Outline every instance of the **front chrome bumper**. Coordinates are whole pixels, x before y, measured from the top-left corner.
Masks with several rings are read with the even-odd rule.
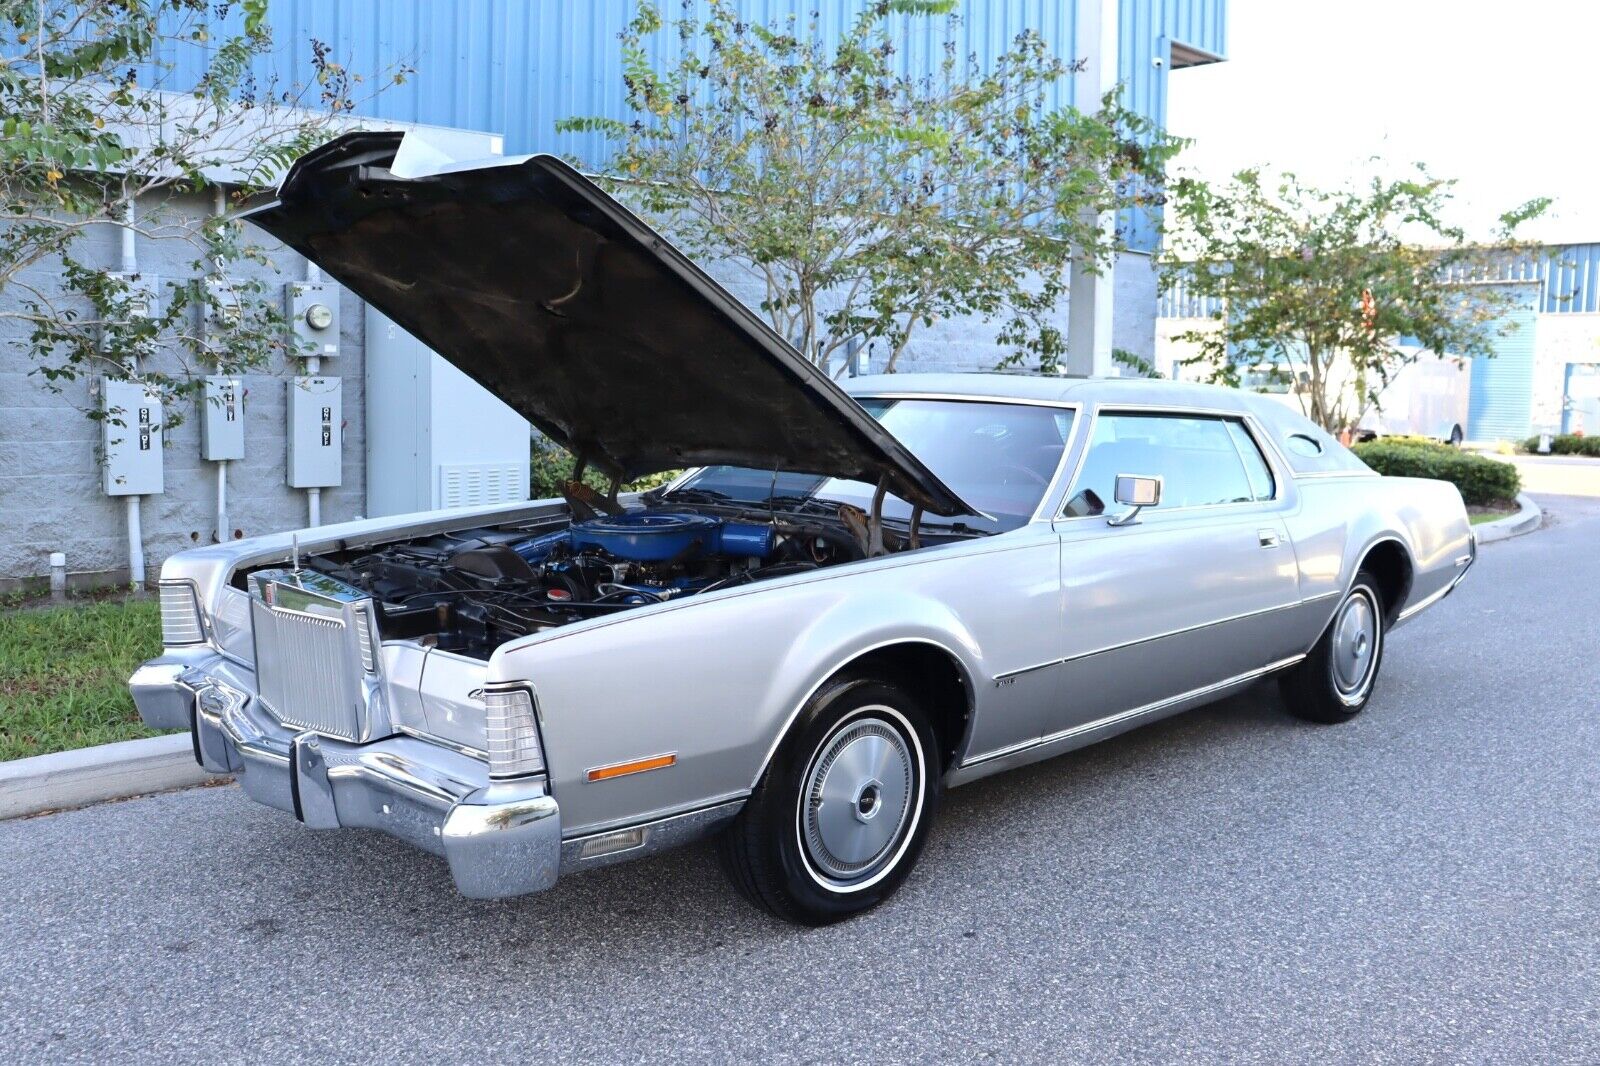
[[[246,793],[259,802],[290,813],[311,828],[359,827],[379,830],[446,859],[459,892],[473,898],[500,898],[543,891],[558,879],[562,849],[559,808],[542,777],[506,782],[490,781],[485,761],[442,745],[401,734],[359,745],[285,727],[259,708],[253,671],[202,647],[175,650],[140,667],[130,679],[130,689],[143,721],[154,728],[190,730],[198,763],[211,772],[237,774]]]

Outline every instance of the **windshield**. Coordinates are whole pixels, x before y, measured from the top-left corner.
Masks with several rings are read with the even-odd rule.
[[[862,399],[859,403],[966,502],[992,516],[993,521],[969,517],[960,520],[972,528],[999,532],[1024,525],[1033,514],[1055,472],[1072,425],[1071,410],[1022,404],[926,399]],[[717,494],[735,502],[788,507],[816,498],[869,508],[875,487],[861,482],[803,474],[729,466],[711,466],[700,471],[676,490],[688,496],[691,490]],[[884,515],[890,519],[909,519],[911,507],[892,495],[885,500]]]

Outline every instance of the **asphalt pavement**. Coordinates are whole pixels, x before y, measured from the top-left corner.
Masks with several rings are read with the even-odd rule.
[[[540,897],[489,904],[456,897],[442,863],[373,833],[314,833],[222,786],[0,824],[0,1056],[10,1063],[75,1061],[892,1061],[1595,1062],[1600,1044],[1600,500],[1544,498],[1555,519],[1545,531],[1488,547],[1461,590],[1392,636],[1374,701],[1355,723],[1321,728],[1288,718],[1271,685],[1074,754],[952,792],[921,866],[886,908],[837,927],[806,931],[770,921],[735,898],[704,845],[572,878]]]

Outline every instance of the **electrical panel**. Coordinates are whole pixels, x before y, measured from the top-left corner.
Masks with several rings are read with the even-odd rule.
[[[526,419],[378,311],[366,309],[366,515],[377,516],[462,506],[490,506],[529,498],[530,425]]]
[[[285,311],[290,323],[293,354],[305,358],[325,358],[338,356],[340,332],[338,288],[333,282],[290,282],[285,287]]]
[[[161,494],[164,490],[162,435],[162,408],[158,394],[140,383],[104,378],[101,384],[104,418],[102,422],[103,466],[103,490],[107,495],[118,496]]]
[[[342,484],[342,382],[338,377],[298,376],[289,381],[287,399],[288,421],[287,461],[289,486],[295,488],[333,487]]]
[[[124,308],[129,318],[152,318],[161,314],[160,295],[160,279],[152,275],[141,273],[132,273],[112,272],[107,276],[126,285]]]
[[[236,328],[242,320],[243,306],[239,293],[234,283],[225,278],[212,277],[205,280],[205,288],[208,299],[201,309],[202,324],[208,337],[215,339]]]
[[[125,320],[154,318],[162,314],[160,279],[150,274],[113,272],[107,276],[124,284],[126,289],[121,301]],[[107,351],[110,346],[108,332],[104,327],[101,334],[101,351]],[[137,351],[120,353],[126,356],[136,358],[148,353]]]
[[[204,381],[199,420],[202,458],[212,461],[235,460],[244,458],[243,382],[240,378],[227,376],[207,376]]]

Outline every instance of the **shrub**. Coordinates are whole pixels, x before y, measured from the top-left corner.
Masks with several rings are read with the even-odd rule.
[[[1431,478],[1449,481],[1455,484],[1467,504],[1482,505],[1514,499],[1521,487],[1520,476],[1516,468],[1509,463],[1444,446],[1397,443],[1391,438],[1355,445],[1353,450],[1370,468],[1386,476]]]
[[[1574,434],[1563,434],[1552,437],[1550,450],[1550,454],[1587,456],[1592,457],[1600,457],[1600,436],[1585,436]],[[1521,442],[1521,450],[1528,453],[1538,454],[1539,440],[1537,436],[1528,438]]]
[[[1376,438],[1386,444],[1395,444],[1414,447],[1441,449],[1455,451],[1454,447],[1444,442],[1428,437],[1411,434],[1397,434]]]
[[[571,477],[576,462],[570,453],[541,436],[534,439],[531,454],[530,479],[530,499],[542,499],[561,496],[561,484]],[[642,477],[622,485],[622,492],[643,491],[666,483],[676,476],[679,471],[667,471]],[[584,482],[602,494],[608,489],[608,480],[595,471],[591,470],[585,473]]]

